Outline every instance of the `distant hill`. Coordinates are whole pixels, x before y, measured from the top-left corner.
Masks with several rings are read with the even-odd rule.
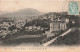
[[[38,10],[30,8],[25,8],[27,9],[24,9],[10,13],[8,13],[0,15],[0,17],[13,17],[18,18],[16,17],[25,18],[33,18],[31,17],[37,18],[34,16],[38,16],[44,13],[38,11]]]
[[[8,12],[3,11],[0,11],[0,15],[7,13]]]
[[[60,18],[68,17],[69,16],[67,12],[48,12],[50,13],[45,13],[45,14],[38,17],[38,18],[42,18],[45,19],[43,18],[49,19],[51,17],[55,18],[55,19],[59,17]]]

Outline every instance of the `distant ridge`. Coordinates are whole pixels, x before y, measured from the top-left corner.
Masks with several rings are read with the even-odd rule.
[[[24,9],[10,13],[8,13],[0,15],[0,17],[13,17],[18,18],[16,17],[25,18],[32,18],[33,15],[35,19],[35,16],[38,16],[44,13],[38,11],[38,10],[30,8],[25,8],[27,9]]]
[[[0,15],[7,13],[6,11],[0,11]]]

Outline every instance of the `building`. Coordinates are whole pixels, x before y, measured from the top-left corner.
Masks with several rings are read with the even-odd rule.
[[[57,33],[58,33],[58,32],[67,30],[67,23],[69,23],[69,19],[67,18],[59,18],[61,19],[57,18],[57,20],[52,20],[50,24],[50,33],[54,33],[52,34]]]

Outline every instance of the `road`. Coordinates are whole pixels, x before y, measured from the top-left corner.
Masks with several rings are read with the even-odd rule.
[[[71,32],[68,34],[67,35],[58,37],[56,40],[49,45],[50,46],[59,45],[57,46],[62,45],[66,45],[70,46],[75,45],[80,45],[80,30],[76,30],[76,31]]]
[[[47,42],[42,44],[43,46],[47,46],[55,41],[59,36],[56,37],[54,38],[49,41],[47,41]],[[68,30],[62,34],[60,36],[64,36],[69,33],[70,33],[72,29],[70,29]]]

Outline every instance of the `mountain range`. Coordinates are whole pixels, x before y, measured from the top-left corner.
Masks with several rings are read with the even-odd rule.
[[[17,18],[18,17],[23,18],[27,18],[25,19],[30,18],[36,18],[38,16],[43,14],[43,13],[35,9],[29,8],[25,8],[27,9],[24,9],[13,12],[0,15],[0,17],[13,17]]]
[[[2,11],[0,11],[0,15],[5,14],[8,12]]]

